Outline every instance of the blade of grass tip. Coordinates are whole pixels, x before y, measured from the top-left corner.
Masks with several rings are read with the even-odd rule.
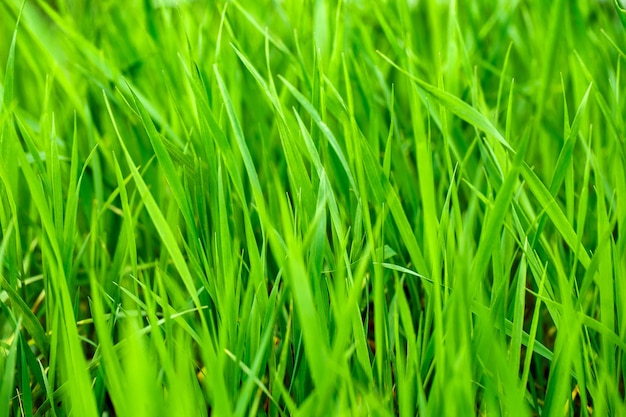
[[[55,117],[52,113],[51,118],[50,138],[49,139],[50,145],[48,151],[49,153],[46,159],[47,170],[51,191],[50,199],[52,207],[53,218],[58,235],[64,247],[66,243],[62,241],[63,231],[63,218],[64,208],[62,179],[56,135]],[[72,246],[68,242],[68,246]]]
[[[209,104],[209,98],[206,92],[207,88],[199,68],[195,65],[193,74],[187,74],[190,85],[196,98],[196,113],[203,116],[198,122],[200,134],[204,136],[212,136],[213,142],[217,147],[221,153],[222,159],[230,175],[237,194],[243,202],[245,200],[244,189],[238,164],[236,162],[228,139],[217,121]]]
[[[133,161],[131,156],[125,145],[120,133],[114,116],[105,92],[103,90],[103,96],[108,113],[130,169],[144,204],[164,245],[172,258],[175,267],[180,275],[184,285],[196,308],[200,309],[202,305],[198,297],[191,273],[180,248],[176,242],[178,242],[166,219]],[[204,315],[200,314],[200,318],[204,321]]]
[[[409,275],[414,276],[423,280],[424,280],[430,284],[434,284],[434,281],[432,279],[425,276],[407,268],[401,266],[385,262],[381,263],[374,262],[377,264],[381,265],[383,268],[403,273]]]
[[[604,29],[600,29],[600,31],[610,44],[614,47],[621,57],[626,58],[626,52],[623,50],[621,48],[616,42],[616,41],[612,39],[609,35]],[[623,14],[625,19],[626,17],[626,9],[622,9]],[[619,62],[618,60],[618,64],[619,66]]]
[[[3,111],[7,111],[10,107],[13,100],[15,70],[15,53],[17,36],[22,12],[26,4],[26,0],[24,0],[20,9],[12,36],[6,67],[4,85],[4,89],[2,99],[0,102],[0,115]]]
[[[392,140],[394,135],[395,113],[395,87],[396,86],[392,85],[391,90],[391,99],[389,105],[390,117],[390,121],[389,130],[386,142],[384,154],[383,165],[383,171],[384,175],[388,178],[390,177],[391,167]]]
[[[585,232],[588,215],[590,187],[589,188],[590,181],[592,161],[593,154],[590,150],[591,141],[593,137],[593,132],[592,125],[590,125],[590,130],[586,145],[586,155],[582,178],[580,185],[580,190],[577,195],[577,200],[578,208],[576,216],[576,232],[577,236],[583,236]],[[597,270],[599,269],[600,256],[602,247],[608,243],[609,239],[601,239],[597,246],[585,273],[579,286],[579,294],[587,294],[590,287],[595,280]],[[584,297],[579,297],[577,301],[577,307],[584,302]]]
[[[47,193],[49,190],[49,180],[48,175],[45,175],[46,169],[44,162],[45,158],[45,152],[40,152],[33,138],[33,131],[17,113],[13,113],[15,124],[21,137],[25,145],[25,152],[26,160],[33,165],[32,171],[38,173],[38,180]],[[16,146],[18,150],[22,145],[13,126],[10,126],[11,131],[16,137]]]
[[[294,180],[302,190],[306,207],[313,207],[314,203],[311,182],[306,171],[305,166],[302,162],[301,156],[297,149],[293,139],[293,135],[289,132],[289,127],[286,120],[284,110],[271,79],[269,84],[265,81],[259,72],[249,60],[232,42],[231,46],[241,61],[251,74],[272,105],[276,114],[279,116],[280,121],[278,125],[279,134],[282,139],[283,148],[289,171],[292,173]],[[271,71],[269,64],[269,51],[266,52],[268,63],[268,72]],[[268,42],[266,37],[266,49],[268,46]]]
[[[218,28],[215,47],[214,62],[219,62],[221,50],[222,40],[224,25],[226,21],[226,13],[230,2],[225,2],[222,8],[219,27]]]
[[[401,56],[405,55],[405,47],[404,42],[401,42],[400,38],[394,32],[392,25],[385,16],[386,15],[382,11],[385,7],[377,2],[373,2],[373,8],[375,16],[386,38],[388,45],[390,45],[394,52],[396,56]]]
[[[614,0],[614,5],[617,13],[623,25],[625,29],[626,27],[626,6],[625,8],[622,4],[621,5],[619,0]]]
[[[481,130],[495,139],[510,152],[516,152],[495,126],[491,123],[487,117],[471,106],[459,98],[424,81],[405,70],[381,52],[376,51],[382,58],[395,68],[417,83],[420,87],[431,95],[457,116],[463,120]]]
[[[126,242],[128,246],[128,253],[131,263],[131,269],[133,276],[137,276],[137,252],[134,229],[134,224],[132,212],[129,202],[125,183],[117,157],[113,153],[113,162],[117,179],[120,198],[122,205],[122,211],[124,219],[124,227],[126,234]]]
[[[571,248],[576,248],[575,251],[580,262],[586,269],[589,265],[591,260],[589,255],[567,218],[548,189],[527,164],[523,164],[522,169],[522,176],[530,190],[553,223],[555,227]]]
[[[280,75],[278,76],[296,99],[307,111],[328,141],[339,159],[341,164],[347,175],[352,189],[356,192],[358,189],[355,182],[354,177],[343,151],[338,143],[336,138],[326,124],[322,121],[321,117],[310,101],[305,98],[292,84]]]
[[[241,126],[238,119],[227,89],[220,75],[217,65],[215,64],[213,68],[221,95],[233,130],[238,147],[244,162],[244,165],[250,179],[255,200],[260,209],[264,210],[265,204],[262,189],[256,169],[251,155],[246,143],[245,137]]]
[[[603,121],[609,126],[615,135],[624,143],[623,133],[624,131],[624,119],[619,117],[614,117],[614,113],[606,101],[605,96],[601,92],[597,91],[595,95],[596,102],[605,118]],[[580,56],[576,50],[573,51],[584,74],[588,82],[591,83],[595,81],[589,70],[585,64],[585,60]]]
[[[79,171],[78,140],[77,115],[75,110],[74,114],[73,135],[70,163],[70,176],[68,184],[68,188],[65,209],[63,237],[63,242],[72,242],[77,229],[76,221],[78,209],[78,203],[80,190],[79,177],[78,179]],[[67,244],[64,253],[66,261],[71,260],[71,250],[74,246]]]
[[[306,127],[299,114],[295,108],[293,108],[294,116],[295,116],[301,131],[302,137],[310,158],[314,168],[317,174],[319,179],[325,178],[325,170],[319,154],[312,138]]]
[[[235,45],[231,43],[231,46],[239,58],[259,85],[269,101],[271,102],[276,112],[284,123],[286,123],[284,109],[276,92],[271,77],[269,85],[265,80],[252,63]],[[269,64],[268,62],[268,71],[270,71]]]
[[[505,125],[505,138],[510,140],[512,135],[511,136],[512,127],[514,119],[512,115],[513,110],[514,98],[514,92],[515,80],[513,77],[511,80],[511,84],[509,92],[509,98],[507,106],[506,120]]]
[[[558,157],[556,165],[553,171],[553,175],[549,187],[549,191],[552,196],[556,195],[564,180],[568,169],[571,165],[574,147],[577,141],[578,134],[580,130],[580,126],[591,90],[593,84],[590,83],[578,107],[564,144]],[[546,218],[543,215],[536,230],[533,242],[533,246],[535,246],[542,232],[545,225]]]
[[[59,237],[56,232],[51,211],[47,203],[43,188],[41,182],[41,177],[34,172],[20,144],[15,131],[12,131],[17,148],[17,158],[30,192],[30,196],[35,206],[44,231],[48,238],[44,240],[47,248],[53,256],[47,255],[48,261],[53,269],[55,265],[63,265],[63,260],[59,245]],[[61,291],[61,294],[69,298],[69,293],[66,293],[67,288],[67,284],[64,271],[58,271],[59,276],[51,280],[52,286]]]
[[[331,218],[331,224],[337,235],[340,239],[346,235],[345,229],[340,217],[339,206],[325,170],[322,163],[321,158],[309,133],[301,118],[294,107],[293,111],[301,131],[303,140],[320,181],[319,193],[324,193]],[[343,252],[343,258],[347,268],[351,265],[347,252]],[[347,270],[350,276],[350,269]]]
[[[521,144],[512,167],[507,174],[502,185],[498,191],[495,202],[486,222],[482,229],[480,239],[474,260],[472,264],[470,279],[470,289],[474,294],[489,265],[489,259],[496,244],[500,241],[499,237],[503,222],[506,215],[509,211],[510,204],[513,197],[518,178],[523,162],[524,157],[530,141],[530,129],[527,129],[522,140]],[[468,300],[473,301],[473,294]]]
[[[172,191],[175,200],[182,214],[192,240],[195,241],[198,235],[194,219],[193,213],[186,195],[185,190],[172,160],[150,116],[132,88],[127,86],[132,95],[135,107],[139,114],[144,128],[147,133],[160,165]]]
[[[286,45],[284,44],[280,38],[270,34],[266,27],[259,23],[257,21],[237,0],[231,0],[230,3],[232,3],[238,10],[252,25],[262,36],[266,36],[269,40],[276,48],[282,52],[288,57],[293,58],[293,56]]]
[[[330,65],[337,62],[344,50],[346,27],[344,16],[345,16],[345,10],[344,1],[340,0],[337,4],[334,11],[334,26],[331,30],[333,37],[331,48],[331,52],[329,61]]]
[[[407,248],[410,257],[417,270],[423,272],[428,272],[429,270],[412,227],[408,219],[401,202],[400,197],[395,189],[386,177],[382,174],[380,165],[367,142],[361,142],[363,145],[363,163],[366,168],[365,171],[368,175],[369,184],[377,202],[386,204],[398,228],[399,234]]]
[[[243,131],[227,89],[219,72],[217,64],[214,64],[213,68],[216,79],[236,141],[241,156],[243,160],[245,169],[251,182],[253,196],[256,209],[262,224],[267,223],[269,216],[267,212],[267,206],[257,171],[253,160],[247,145]],[[253,237],[252,226],[249,213],[245,210],[244,226],[246,230],[246,234],[252,267],[256,270],[260,270],[261,262],[256,242]],[[244,198],[243,193],[240,197]],[[261,230],[264,233],[263,227]],[[252,275],[257,277],[259,275]]]
[[[561,88],[563,96],[563,112],[564,138],[566,138],[569,136],[571,129],[568,106],[566,89],[565,82],[564,78],[562,73],[560,74],[561,82]]]
[[[508,67],[509,60],[511,51],[513,46],[513,42],[510,42],[506,52],[502,68],[500,72],[500,78],[498,88],[495,115],[494,119],[497,125],[498,122],[500,106],[505,77],[506,71]],[[510,138],[510,136],[506,136],[504,137]]]

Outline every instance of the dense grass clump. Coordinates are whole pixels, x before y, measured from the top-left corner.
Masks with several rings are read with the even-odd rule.
[[[626,8],[620,0],[493,1],[381,0],[140,1],[0,0],[0,416],[310,416],[625,415],[626,341],[626,76]]]

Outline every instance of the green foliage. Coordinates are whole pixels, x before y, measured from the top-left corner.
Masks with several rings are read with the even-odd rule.
[[[625,151],[626,83],[621,74],[626,52],[625,10],[619,1],[399,1],[321,0],[130,1],[0,0],[0,163],[0,416],[138,416],[511,415],[625,415],[626,363],[626,155]]]

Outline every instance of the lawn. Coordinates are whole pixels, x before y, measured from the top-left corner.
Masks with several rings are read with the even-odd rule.
[[[0,0],[0,416],[471,416],[626,416],[626,75],[626,6],[622,0],[257,0]]]

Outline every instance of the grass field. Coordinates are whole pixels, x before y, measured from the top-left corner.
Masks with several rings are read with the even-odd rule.
[[[626,6],[619,0],[387,0],[143,0],[0,0],[0,416],[470,416],[625,416],[626,339]]]

